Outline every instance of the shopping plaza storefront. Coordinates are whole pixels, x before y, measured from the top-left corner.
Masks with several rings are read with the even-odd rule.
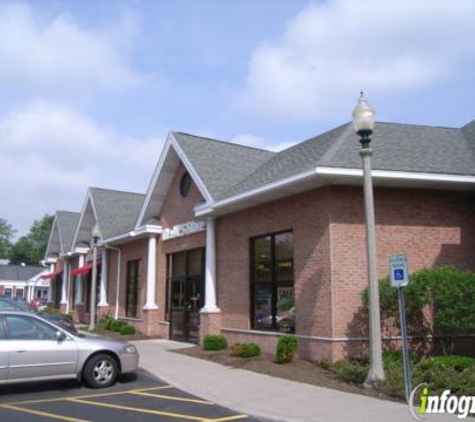
[[[367,327],[358,320],[362,304],[361,294],[367,283],[366,243],[358,141],[348,124],[278,153],[270,152],[176,132],[169,135],[148,189],[145,195],[101,189],[90,189],[72,232],[70,244],[63,252],[51,241],[46,258],[69,268],[61,302],[87,323],[87,312],[78,312],[88,299],[84,295],[91,283],[90,277],[79,278],[87,255],[93,226],[98,225],[102,234],[97,247],[101,257],[98,282],[97,306],[99,314],[127,320],[146,334],[198,343],[208,333],[223,333],[230,342],[255,341],[265,350],[272,351],[280,335],[290,333],[299,338],[299,353],[303,358],[336,360],[344,356],[365,353],[368,338]],[[388,275],[388,255],[399,253],[407,254],[411,271],[437,265],[450,265],[475,270],[475,174],[475,126],[473,122],[460,130],[380,123],[374,138],[374,171],[378,272],[379,278]],[[394,144],[393,139],[408,139],[413,143]],[[383,333],[387,341],[391,333]]]

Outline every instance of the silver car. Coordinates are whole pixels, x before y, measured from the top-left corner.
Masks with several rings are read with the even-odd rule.
[[[0,384],[28,381],[75,378],[93,388],[100,388],[107,387],[113,384],[119,374],[134,372],[138,368],[139,355],[134,345],[116,340],[100,337],[71,333],[34,314],[10,311],[0,311]]]

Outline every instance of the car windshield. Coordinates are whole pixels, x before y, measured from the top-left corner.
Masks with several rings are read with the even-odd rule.
[[[0,298],[0,310],[11,310],[31,312],[32,310],[26,302],[22,301],[18,301],[6,298]]]

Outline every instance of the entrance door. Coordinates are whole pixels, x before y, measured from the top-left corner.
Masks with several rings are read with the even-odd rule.
[[[204,303],[204,248],[169,255],[171,272],[169,280],[170,298],[169,304],[171,325],[171,338],[198,343],[199,339],[200,317],[199,313]]]

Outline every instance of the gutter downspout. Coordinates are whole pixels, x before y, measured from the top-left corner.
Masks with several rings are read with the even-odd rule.
[[[107,249],[113,250],[117,252],[118,253],[117,260],[117,269],[116,288],[115,309],[114,315],[114,319],[118,321],[119,315],[119,310],[120,288],[120,280],[121,258],[121,248],[119,247],[115,247],[105,244],[102,245]]]

